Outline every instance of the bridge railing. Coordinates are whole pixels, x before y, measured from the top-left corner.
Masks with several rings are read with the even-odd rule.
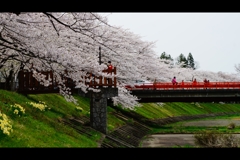
[[[186,89],[223,89],[240,89],[240,82],[207,82],[209,83],[199,82],[194,83],[192,82],[186,82],[182,83],[182,82],[179,83],[174,85],[170,82],[157,82],[153,83],[145,83],[142,85],[136,85],[133,87],[129,85],[126,86],[126,88],[130,90],[139,89],[150,89],[159,90],[163,90]]]
[[[115,89],[117,86],[117,82],[116,77],[110,78],[105,77],[101,76],[96,76],[91,73],[90,73],[88,77],[85,77],[93,80],[88,83],[89,86],[94,88],[106,86],[108,87],[113,86]],[[111,70],[107,69],[102,71],[104,73],[110,74],[112,75],[116,75],[116,67],[115,67]]]
[[[45,78],[51,80],[51,85],[47,86],[47,87],[42,84],[35,79],[32,72],[30,72],[22,70],[23,71],[19,71],[18,76],[18,85],[16,89],[19,92],[28,94],[41,93],[55,93],[59,91],[58,86],[56,80],[53,75],[53,72],[51,71],[47,71],[45,72],[43,71],[40,73],[46,76]],[[117,82],[116,77],[111,78],[100,76],[95,76],[91,73],[88,74],[90,75],[85,77],[87,80],[87,78],[92,79],[90,82],[85,81],[85,84],[90,86],[91,87],[96,88],[104,86],[117,88],[116,87]],[[72,79],[68,78],[65,78],[65,85],[70,88],[71,88],[73,92],[75,89],[75,85]],[[107,73],[113,75],[113,74],[116,75],[116,68],[115,66],[112,70],[108,70],[108,69],[102,71],[105,73]]]
[[[18,75],[18,79],[19,83],[17,89],[18,92],[22,92],[27,90],[30,91],[38,91],[40,90],[51,91],[55,89],[53,88],[57,86],[51,85],[50,85],[46,87],[35,79],[32,75],[32,72],[23,71],[19,71]],[[51,79],[51,83],[54,84],[53,72],[52,71],[49,71],[45,72],[40,72],[47,77],[45,78],[47,79]]]

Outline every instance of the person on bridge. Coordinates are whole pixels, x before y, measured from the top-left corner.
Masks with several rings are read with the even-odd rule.
[[[176,84],[177,86],[178,82],[176,81],[176,77],[174,76],[172,80],[172,84],[175,85]]]
[[[112,74],[113,66],[111,63],[111,61],[108,61],[108,65],[107,63],[108,69],[108,74]],[[108,84],[112,84],[112,79],[110,78],[108,78]],[[109,85],[109,87],[110,87],[110,86]]]
[[[193,85],[196,85],[197,83],[196,77],[193,82]]]
[[[204,85],[205,87],[208,86],[208,82],[206,78],[204,80]],[[207,88],[206,87],[206,89],[207,89]]]
[[[207,83],[207,79],[205,78],[204,80],[204,84],[206,84]]]
[[[183,87],[184,87],[184,80],[182,80],[181,85]],[[183,89],[184,89],[185,88],[183,88]]]
[[[108,65],[107,63],[108,68],[108,72],[111,73],[113,69],[113,64],[112,66],[111,61],[108,61]]]

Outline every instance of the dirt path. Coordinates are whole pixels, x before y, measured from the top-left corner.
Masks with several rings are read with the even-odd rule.
[[[194,135],[192,134],[155,134],[147,136],[143,141],[142,139],[142,143],[141,147],[144,148],[151,148],[162,147],[167,148],[181,146],[195,146],[194,139]],[[209,126],[207,127],[216,126],[226,126],[231,123],[235,123],[236,126],[240,125],[240,119],[217,119],[215,120],[200,120],[196,121],[186,122],[181,125],[186,126]],[[240,139],[240,134],[236,134],[236,137],[237,135]]]
[[[240,119],[218,119],[214,120],[204,120],[196,121],[186,122],[181,125],[186,126],[204,126],[208,127],[215,126],[227,126],[231,123],[235,123],[235,125],[239,126],[240,124]]]
[[[183,146],[187,145],[190,146],[194,146],[194,139],[193,134],[155,134],[153,135],[149,135],[146,139],[142,141],[142,148],[151,148],[162,147],[166,148],[166,147]]]

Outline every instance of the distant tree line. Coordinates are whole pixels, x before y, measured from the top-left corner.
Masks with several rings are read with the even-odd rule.
[[[171,55],[164,52],[160,55],[160,59],[166,60],[165,63],[166,63],[170,64],[169,63],[173,65],[175,64],[179,65],[183,68],[192,68],[194,70],[198,68],[197,62],[194,59],[192,54],[190,52],[187,57],[183,56],[185,55],[181,53],[175,60],[177,61],[174,64],[174,60],[171,56]]]

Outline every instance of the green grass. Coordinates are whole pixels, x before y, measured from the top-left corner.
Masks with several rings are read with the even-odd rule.
[[[164,105],[159,105],[156,103],[143,103],[143,107],[137,107],[135,111],[137,113],[148,119],[156,119],[163,118],[180,116],[191,115],[208,114],[212,113],[235,112],[240,112],[240,104],[229,104],[209,103],[193,103],[175,102],[171,102],[167,103],[162,104]]]
[[[239,126],[234,129],[231,129],[231,130],[226,127],[228,126],[214,127],[206,127],[184,126],[180,126],[177,125],[173,126],[164,126],[160,128],[155,128],[153,132],[154,133],[166,133],[164,134],[168,133],[170,134],[174,133],[179,134],[183,134],[190,133],[188,134],[198,133],[204,130],[215,130],[220,132],[221,133],[240,133],[240,128]]]
[[[235,115],[228,115],[212,117],[204,118],[193,120],[187,120],[179,122],[171,123],[158,128],[154,128],[152,132],[153,133],[196,133],[200,132],[204,130],[213,130],[217,131],[221,133],[240,133],[240,126],[237,126],[233,129],[228,129],[228,125],[224,126],[210,126],[212,127],[205,126],[207,127],[201,126],[184,126],[183,124],[187,122],[196,121],[208,120],[225,119],[240,119],[240,113],[239,113]]]
[[[70,148],[74,147],[81,148],[94,148],[98,147],[98,143],[104,135],[97,131],[93,131],[91,138],[79,133],[70,127],[59,122],[60,119],[64,118],[85,116],[90,117],[90,99],[85,97],[81,97],[77,95],[73,95],[78,101],[78,105],[66,101],[63,96],[56,94],[43,94],[29,95],[25,96],[17,93],[3,90],[0,90],[0,111],[8,117],[11,122],[13,131],[8,135],[4,134],[0,128],[0,147],[27,147],[31,148],[36,147],[41,147],[45,148],[49,147],[54,148],[68,147]],[[138,107],[133,111],[126,109],[127,111],[136,113],[148,119],[155,119],[186,115],[194,115],[211,113],[234,112],[240,112],[240,104],[199,103],[185,103],[173,102],[171,103],[165,103],[162,105],[155,103],[143,103],[143,107]],[[181,122],[157,128],[153,128],[153,133],[171,133],[196,132],[207,129],[206,127],[181,127]],[[131,123],[134,119],[130,119],[126,122],[118,118],[113,114],[117,110],[108,106],[107,111],[107,130],[110,132],[127,123]],[[18,104],[25,109],[25,114],[19,116],[13,113],[13,109],[10,105]],[[43,102],[48,106],[43,112],[37,108],[35,108],[27,102],[32,102],[36,103]],[[223,127],[219,127],[218,130],[225,132],[240,132],[240,128],[238,126],[231,131]],[[220,118],[228,118],[228,116],[217,117]],[[78,110],[77,107],[81,107],[81,110]],[[116,107],[120,109],[120,106]]]
[[[107,128],[108,132],[114,131],[115,129],[124,125],[125,124],[127,123],[122,120],[115,117],[112,113],[116,111],[115,110],[109,107],[107,109],[108,114],[107,117]]]
[[[66,102],[64,98],[57,94],[35,95],[28,95],[27,97],[16,93],[0,90],[0,95],[1,99],[0,104],[0,111],[6,115],[10,119],[12,126],[13,132],[9,136],[4,134],[0,132],[0,147],[65,147],[97,147],[97,142],[100,138],[100,133],[98,132],[95,133],[96,137],[90,139],[85,136],[78,133],[73,129],[62,124],[58,122],[59,118],[70,116],[70,115],[79,116],[85,113],[76,111],[76,106],[72,103]],[[46,109],[45,111],[41,111],[37,109],[26,103],[27,102],[38,102],[40,101],[45,102],[50,109]],[[16,103],[21,105],[25,110],[25,114],[19,117],[18,115],[14,114],[10,106],[16,104]],[[88,106],[90,105],[87,102],[82,104]]]
[[[195,148],[197,147],[193,146],[186,144],[188,145],[180,146],[176,145],[170,148]]]

